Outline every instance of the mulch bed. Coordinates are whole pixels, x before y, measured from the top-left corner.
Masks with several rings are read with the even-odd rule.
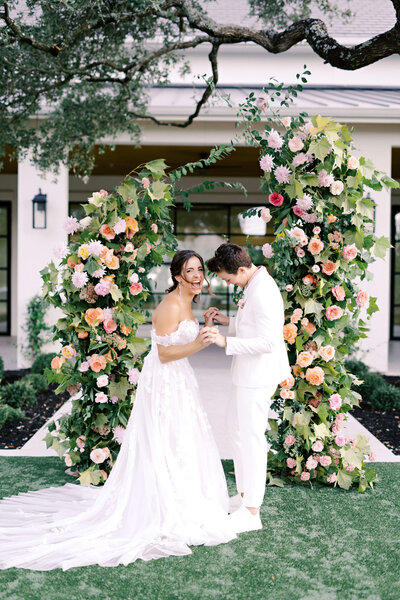
[[[0,431],[0,449],[17,449],[23,446],[52,416],[66,401],[69,397],[68,392],[57,396],[54,392],[57,386],[53,383],[48,390],[37,395],[37,405],[24,409],[27,419],[20,419],[10,423],[6,423]],[[30,370],[20,370],[18,371],[5,371],[3,381],[3,383],[12,383],[28,373]]]
[[[38,395],[38,402],[36,406],[25,409],[28,419],[22,419],[6,425],[0,430],[0,449],[16,449],[22,447],[46,422],[61,406],[69,398],[69,394],[55,395],[54,390],[57,385],[51,385],[49,390]],[[400,455],[400,410],[395,410],[384,412],[373,410],[367,406],[367,399],[364,399],[362,408],[355,408],[352,412],[353,416],[387,447],[396,455]],[[11,383],[27,374],[29,370],[5,371],[3,382]],[[384,376],[388,383],[400,387],[400,377]]]

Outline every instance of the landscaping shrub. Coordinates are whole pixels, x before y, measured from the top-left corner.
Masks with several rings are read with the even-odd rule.
[[[47,390],[49,386],[48,385],[45,375],[37,373],[32,373],[25,376],[21,381],[25,382],[31,385],[35,393],[38,394],[42,392]]]
[[[31,368],[31,374],[38,374],[43,375],[46,368],[50,368],[52,359],[56,356],[56,353],[42,353],[37,356],[34,361]]]
[[[365,404],[368,404],[372,408],[379,411],[384,411],[396,409],[400,409],[400,389],[395,386],[390,384],[378,373],[370,372],[367,366],[360,361],[346,361],[346,368],[363,382],[358,386],[354,387],[362,396]]]
[[[4,375],[4,362],[1,356],[0,359],[0,382],[3,379]]]
[[[26,406],[32,406],[36,404],[37,400],[33,386],[27,381],[20,380],[13,383],[5,385],[2,389],[2,402],[9,405],[10,407],[19,408]]]
[[[26,418],[25,412],[19,408],[15,408],[10,406],[6,404],[0,404],[0,429],[8,422],[17,420],[22,418]]]

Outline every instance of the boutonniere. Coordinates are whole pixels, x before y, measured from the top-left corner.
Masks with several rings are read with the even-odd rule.
[[[237,304],[238,308],[243,308],[246,300],[244,292],[244,288],[241,288],[241,289],[237,286],[234,287],[233,298],[234,302]]]
[[[238,307],[239,308],[243,309],[245,305],[245,297],[244,299],[243,297],[239,299],[237,303]]]

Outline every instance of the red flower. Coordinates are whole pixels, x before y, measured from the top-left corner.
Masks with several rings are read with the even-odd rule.
[[[281,206],[283,202],[284,199],[282,195],[279,194],[274,192],[269,195],[269,201],[272,205],[277,206]]]

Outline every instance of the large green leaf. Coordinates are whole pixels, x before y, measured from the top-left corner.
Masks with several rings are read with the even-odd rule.
[[[331,147],[329,141],[326,137],[322,137],[321,139],[310,144],[308,152],[313,155],[322,162],[323,162],[325,158],[331,151]]]
[[[151,171],[152,174],[157,178],[162,176],[165,175],[165,172],[168,167],[169,166],[165,163],[165,159],[161,158],[163,159],[156,159],[147,163],[146,164],[146,168]]]
[[[151,341],[144,338],[133,338],[127,346],[130,351],[134,354],[141,354],[146,351]]]
[[[79,483],[82,485],[93,485],[95,486],[99,484],[101,478],[101,474],[99,469],[91,467],[89,467],[86,471],[82,472],[78,478]]]
[[[155,181],[152,185],[148,190],[148,193],[152,200],[161,200],[163,197],[169,186],[170,185],[166,183],[161,181]]]
[[[352,483],[352,477],[346,472],[342,470],[339,470],[338,473],[337,478],[337,482],[339,486],[340,487],[347,490],[351,487]]]
[[[119,400],[121,401],[125,399],[129,390],[131,390],[133,387],[129,382],[127,378],[123,378],[118,382],[110,382],[108,386],[109,397],[118,396]]]
[[[381,237],[377,239],[373,247],[372,248],[372,252],[377,258],[381,258],[384,259],[386,255],[387,250],[392,247],[388,238],[384,236],[381,236]]]
[[[304,309],[304,315],[311,314],[317,315],[316,316],[319,321],[320,320],[324,307],[322,304],[311,298],[305,302]]]

